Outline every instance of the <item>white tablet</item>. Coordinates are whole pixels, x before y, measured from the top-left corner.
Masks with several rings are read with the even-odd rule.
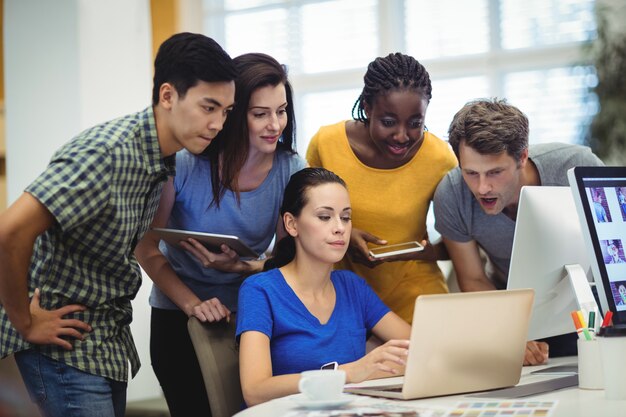
[[[240,257],[254,258],[258,258],[260,255],[250,248],[236,236],[183,230],[160,228],[153,228],[150,230],[163,240],[171,245],[178,246],[180,242],[189,238],[193,238],[203,244],[209,251],[221,253],[220,245],[225,244],[237,252]]]

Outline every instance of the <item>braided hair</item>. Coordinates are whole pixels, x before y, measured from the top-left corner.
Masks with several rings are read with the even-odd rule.
[[[352,116],[354,120],[369,124],[365,111],[365,104],[371,108],[376,97],[395,89],[402,90],[420,90],[426,98],[430,101],[432,94],[432,88],[429,75],[424,66],[411,56],[397,52],[384,57],[379,57],[369,64],[366,74],[364,76],[364,87],[360,95],[356,101],[352,109]]]

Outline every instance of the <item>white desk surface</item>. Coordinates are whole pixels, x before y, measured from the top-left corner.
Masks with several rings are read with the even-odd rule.
[[[516,400],[528,401],[532,400],[551,401],[559,401],[551,417],[626,417],[626,400],[605,400],[603,390],[584,390],[577,387],[571,387],[530,397],[523,397]],[[350,405],[361,406],[381,401],[395,401],[403,405],[410,405],[422,408],[452,408],[462,401],[478,402],[486,399],[471,397],[463,394],[458,395],[407,401],[401,400],[377,399],[372,397],[356,396],[356,401]],[[299,410],[295,401],[289,397],[284,397],[251,407],[236,414],[235,417],[280,417],[291,411]],[[523,367],[520,384],[536,382],[558,377],[560,376],[544,376],[530,375],[530,372],[549,366],[570,363],[576,363],[577,357],[551,358],[546,366]],[[400,382],[401,377],[386,379],[389,384]],[[367,385],[374,385],[375,381],[368,381]],[[503,401],[506,399],[495,399],[491,401]]]

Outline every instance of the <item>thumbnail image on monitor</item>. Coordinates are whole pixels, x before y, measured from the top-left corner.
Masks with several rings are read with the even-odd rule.
[[[613,320],[614,324],[626,324],[626,176],[626,167],[577,167],[568,170],[568,177],[576,205],[591,262],[592,271],[597,288],[603,315],[609,310],[614,312]]]

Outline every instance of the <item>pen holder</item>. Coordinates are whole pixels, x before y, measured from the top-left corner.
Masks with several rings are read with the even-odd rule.
[[[591,340],[586,340],[578,339],[577,343],[578,353],[578,370],[579,388],[584,389],[595,390],[604,388],[604,383],[603,370],[599,343],[597,339]]]
[[[598,339],[599,343],[604,376],[605,398],[611,400],[626,400],[626,384],[624,384],[624,375],[626,375],[626,326],[620,325],[601,328]]]

